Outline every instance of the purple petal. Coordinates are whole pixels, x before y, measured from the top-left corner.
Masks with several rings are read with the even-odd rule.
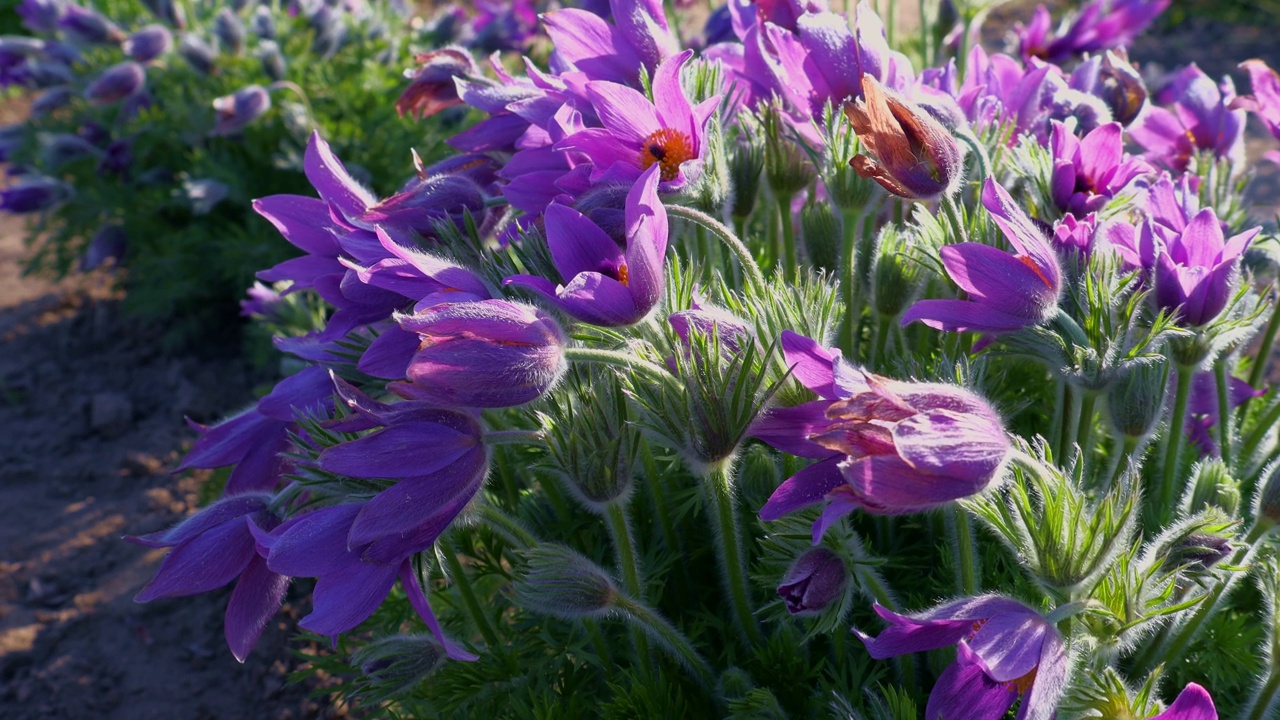
[[[1050,243],[1044,235],[1030,220],[1025,211],[1013,201],[1006,190],[989,177],[984,186],[982,200],[984,206],[1018,252],[1031,258],[1044,276],[1056,295],[1060,282],[1061,274],[1056,256]]]
[[[276,423],[270,432],[259,437],[256,442],[238,462],[228,478],[224,492],[234,494],[273,491],[291,462],[282,455],[290,449],[286,424]]]
[[[630,289],[618,281],[598,273],[582,273],[573,278],[568,285],[557,290],[554,300],[559,307],[575,318],[584,322],[607,327],[629,326],[641,320],[648,314],[646,309],[638,306]]]
[[[998,720],[1004,716],[1017,697],[1017,692],[1006,685],[991,678],[985,673],[981,660],[961,642],[957,649],[957,660],[941,674],[929,697],[925,716],[937,720]]]
[[[921,472],[951,476],[953,489],[960,490],[965,486],[978,489],[990,481],[1012,446],[1002,428],[986,417],[940,409],[919,413],[896,424],[892,431],[894,442],[902,459]]]
[[[1182,691],[1175,700],[1165,711],[1154,717],[1150,720],[1218,720],[1216,708],[1209,693],[1202,687],[1195,683],[1189,683]]]
[[[587,84],[586,90],[601,122],[614,136],[624,143],[638,147],[653,133],[662,127],[657,115],[655,107],[639,92],[629,87],[615,83],[598,81]]]
[[[395,566],[375,565],[357,560],[321,577],[316,582],[312,598],[313,611],[299,622],[299,626],[318,634],[334,637],[357,626],[371,615],[383,601],[396,580],[397,570]]]
[[[542,16],[543,22],[557,54],[563,59],[594,78],[630,83],[638,81],[641,59],[634,49],[620,37],[618,32],[600,17],[587,11],[571,8],[551,12]]]
[[[442,508],[456,502],[460,495],[473,496],[478,489],[487,471],[487,456],[482,449],[476,448],[469,457],[463,458],[438,472],[402,480],[369,500],[353,522],[348,540],[350,547],[361,546],[390,535],[404,535],[424,524]]]
[[[940,300],[918,300],[902,317],[901,323],[904,327],[915,320],[935,329],[952,332],[976,331],[997,333],[1014,331],[1036,323],[1024,317],[1003,312],[975,302],[938,299]]]
[[[663,272],[669,229],[667,212],[657,193],[660,176],[660,165],[656,163],[648,168],[627,194],[625,216],[627,244],[626,256],[628,264],[630,289],[637,306],[647,311],[656,306],[664,289]]]
[[[565,205],[554,204],[547,207],[544,216],[548,246],[557,268],[567,282],[583,272],[597,273],[608,270],[615,272],[623,262],[623,253],[616,243],[598,226],[579,212]]]
[[[402,478],[422,476],[434,473],[450,466],[479,445],[480,439],[474,428],[461,428],[430,420],[417,420],[382,429],[356,439],[325,449],[320,455],[318,461],[322,470],[352,477],[371,478]]]
[[[344,566],[359,561],[355,554],[348,551],[347,538],[352,521],[364,505],[360,503],[350,503],[321,509],[290,519],[270,534],[268,566],[273,571],[293,577],[317,577],[335,572]]]
[[[696,123],[691,105],[683,90],[680,79],[682,69],[686,61],[693,55],[693,50],[686,50],[662,62],[654,73],[652,85],[655,109],[661,125],[681,132],[691,139],[697,138],[701,133],[701,123]]]
[[[238,581],[229,601],[224,620],[224,636],[233,656],[242,664],[258,640],[267,623],[279,610],[290,581],[288,577],[270,571],[262,558],[254,556]]]
[[[1056,631],[1050,626],[1043,642],[1038,666],[1031,688],[1024,697],[1018,715],[1018,720],[1054,720],[1057,716],[1057,707],[1065,691],[1070,667],[1070,661],[1063,641]]]
[[[258,404],[258,411],[263,415],[281,422],[292,422],[297,415],[314,412],[329,404],[333,391],[333,384],[327,369],[318,365],[312,365],[280,381],[269,394],[262,398]]]
[[[874,659],[884,659],[901,655],[940,648],[956,644],[970,632],[975,619],[980,619],[985,616],[930,619],[915,618],[893,612],[884,608],[877,603],[873,608],[890,625],[877,637],[873,638],[861,632],[856,633]]]
[[[1052,303],[1057,293],[1050,280],[1035,267],[999,249],[978,243],[961,243],[942,247],[940,254],[948,275],[975,301],[1009,314],[1027,318],[1033,323],[1042,317],[1046,306]]]
[[[475,661],[478,657],[445,637],[430,607],[426,596],[422,588],[413,574],[410,563],[406,560],[401,566],[399,573],[400,582],[412,606],[426,624],[438,641],[445,647],[448,657],[461,661]]]
[[[781,334],[780,340],[786,362],[791,369],[792,375],[806,387],[826,399],[835,399],[836,395],[833,386],[834,375],[833,368],[834,355],[823,347],[817,341],[785,329]]]
[[[327,202],[319,199],[294,195],[280,194],[253,200],[252,205],[255,211],[272,223],[287,241],[310,255],[332,258],[338,256],[338,245],[333,233],[337,229],[330,219]]]
[[[335,206],[347,218],[358,218],[379,201],[352,178],[342,163],[333,153],[328,143],[321,138],[318,132],[313,131],[304,158],[304,171],[309,181],[325,201]]]
[[[155,576],[135,597],[135,602],[144,603],[159,598],[182,597],[205,592],[225,585],[241,574],[256,554],[254,541],[246,525],[242,521],[224,523],[178,545],[166,556]]]
[[[837,465],[844,457],[836,456],[811,465],[786,480],[775,490],[759,513],[761,519],[766,521],[775,520],[798,509],[823,501],[827,494],[845,483]]]
[[[827,400],[817,400],[797,406],[773,408],[764,413],[752,424],[749,435],[766,443],[778,450],[796,456],[814,458],[825,458],[830,456],[832,451],[811,441],[810,436],[826,432],[832,423],[825,413],[832,403]]]
[[[1037,667],[1041,660],[1042,648],[1049,636],[1057,633],[1043,617],[1027,609],[1019,612],[998,614],[993,616],[979,628],[975,634],[967,640],[969,647],[983,660],[991,677],[999,682],[1010,682],[1026,676]]]
[[[266,509],[271,497],[264,493],[255,493],[230,496],[226,496],[184,520],[173,528],[142,536],[126,536],[125,540],[149,547],[171,547],[207,532],[217,526],[234,521],[241,517],[259,512]]]

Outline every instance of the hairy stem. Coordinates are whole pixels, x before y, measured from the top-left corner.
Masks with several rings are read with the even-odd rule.
[[[750,251],[736,235],[727,227],[709,215],[691,207],[678,205],[668,205],[666,208],[669,214],[698,224],[707,229],[734,253],[747,276],[748,280],[758,289],[762,289],[765,285],[765,278]]]
[[[461,563],[457,557],[456,548],[450,547],[442,553],[450,574],[450,578],[458,589],[468,613],[484,638],[489,647],[496,649],[501,647],[501,643],[493,627],[484,613]]]
[[[1177,369],[1177,381],[1174,407],[1167,433],[1163,469],[1159,495],[1158,516],[1162,521],[1172,516],[1171,507],[1175,497],[1178,466],[1191,383],[1194,373],[1194,367],[1179,365]]]
[[[633,626],[637,626],[653,640],[679,660],[704,687],[711,688],[715,686],[714,676],[710,667],[684,635],[667,620],[645,604],[620,593],[616,600],[616,606]]]
[[[614,546],[625,589],[629,595],[643,602],[644,598],[640,576],[638,559],[628,518],[625,507],[617,503],[610,503],[606,511],[611,538]],[[637,666],[642,678],[648,679],[651,674],[648,639],[640,628],[631,626],[632,640],[635,647]]]
[[[715,465],[702,479],[702,485],[706,498],[708,513],[713,520],[718,541],[716,548],[726,592],[743,635],[754,644],[763,639],[751,605],[743,543],[737,519],[737,504],[732,481],[733,471],[731,463],[723,462]]]

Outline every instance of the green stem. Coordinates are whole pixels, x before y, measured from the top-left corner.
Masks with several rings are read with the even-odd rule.
[[[496,632],[483,611],[461,563],[457,558],[456,549],[451,547],[441,553],[449,570],[451,578],[458,589],[468,613],[489,646],[494,649],[500,648],[501,644]]]
[[[533,430],[504,430],[500,431],[492,431],[484,433],[483,440],[486,445],[540,444],[545,442],[545,436],[541,431]]]
[[[979,181],[983,182],[991,176],[992,162],[985,145],[970,130],[966,129],[955,133],[956,137],[968,147],[977,161],[979,177]]]
[[[958,209],[952,196],[948,195],[944,195],[941,200],[941,206],[950,224],[955,235],[955,243],[965,242],[967,236],[964,224],[962,220]]]
[[[891,325],[893,318],[881,314],[879,320],[871,357],[869,359],[869,365],[879,371],[881,371],[885,362],[884,353],[886,343],[886,339],[892,331]]]
[[[1280,327],[1280,297],[1277,297],[1277,304],[1273,309],[1264,334],[1263,340],[1258,350],[1248,381],[1250,385],[1256,388],[1260,385],[1268,367],[1272,349]],[[1243,413],[1245,405],[1239,410]]]
[[[668,551],[680,556],[680,544],[675,525],[670,513],[672,505],[663,482],[663,476],[658,471],[657,465],[648,442],[641,439],[640,457],[643,464],[648,486],[653,494],[653,498],[664,540]]]
[[[1072,386],[1067,386],[1067,416],[1063,422],[1063,432],[1059,452],[1056,457],[1060,462],[1073,455],[1076,444],[1079,422],[1082,410],[1083,389]]]
[[[1247,715],[1245,720],[1263,720],[1266,715],[1267,711],[1274,701],[1277,692],[1280,688],[1280,668],[1273,667],[1265,683],[1258,693]]]
[[[1232,447],[1232,416],[1230,410],[1230,385],[1227,365],[1224,359],[1219,359],[1214,364],[1214,370],[1217,394],[1218,426],[1219,445],[1221,458],[1227,468],[1231,469],[1233,456]]]
[[[858,300],[858,291],[856,261],[856,249],[858,238],[861,232],[862,214],[846,210],[844,214],[844,234],[841,252],[839,275],[841,290],[845,306],[846,321],[839,331],[839,344],[845,351],[851,351],[853,340],[856,333],[857,319],[860,315],[860,304]]]
[[[1065,380],[1057,379],[1055,386],[1055,397],[1051,412],[1051,426],[1046,440],[1048,445],[1056,451],[1060,450],[1063,428],[1063,414],[1059,409],[1064,407],[1067,400],[1067,386]]]
[[[523,549],[534,547],[538,544],[537,539],[515,520],[499,509],[489,504],[481,504],[477,512],[482,520],[488,524],[496,531],[514,545]]]
[[[637,625],[652,639],[679,660],[705,688],[714,688],[715,682],[710,666],[698,653],[689,640],[668,621],[648,606],[632,598],[620,593],[615,601],[617,607],[629,621]]]
[[[791,197],[779,197],[777,201],[781,228],[783,271],[785,280],[789,283],[795,283],[798,271],[798,258],[793,219],[791,215]]]
[[[1267,434],[1280,420],[1280,402],[1276,402],[1266,414],[1256,422],[1254,428],[1249,434],[1242,445],[1240,456],[1246,462],[1252,457],[1257,450],[1258,445],[1264,440]]]
[[[629,521],[624,507],[618,503],[610,503],[606,511],[611,538],[615,549],[624,587],[627,593],[643,602],[644,598],[640,576],[639,565]],[[643,631],[632,625],[632,638],[636,652],[637,666],[642,679],[647,682],[651,677],[648,640]]]
[[[1192,378],[1194,374],[1194,367],[1178,365],[1177,370],[1177,381],[1174,408],[1167,432],[1163,471],[1159,495],[1159,505],[1156,509],[1162,522],[1172,516],[1172,507],[1176,490],[1175,486],[1179,459]]]
[[[609,365],[639,372],[655,382],[664,383],[670,379],[670,374],[666,369],[659,365],[619,351],[579,347],[569,347],[564,349],[565,358],[571,362],[585,362]]]
[[[961,506],[953,504],[953,519],[955,526],[957,538],[956,546],[957,560],[957,583],[962,593],[969,596],[975,595],[978,588],[977,569],[975,545],[970,518]]]
[[[1129,460],[1136,451],[1141,438],[1127,436],[1118,436],[1116,442],[1117,447],[1111,470],[1108,474],[1109,482],[1108,488],[1114,487],[1129,464]]]
[[[1095,404],[1098,393],[1087,389],[1081,389],[1081,406],[1076,441],[1081,450],[1084,461],[1088,462],[1092,448],[1091,443]]]
[[[758,289],[763,289],[766,283],[761,271],[750,251],[731,230],[709,215],[688,206],[674,205],[669,205],[665,207],[669,214],[698,224],[710,231],[715,236],[736,255],[749,281]]]
[[[1053,319],[1054,324],[1066,334],[1071,340],[1073,344],[1086,348],[1091,347],[1090,343],[1087,336],[1084,331],[1074,319],[1063,309],[1059,307]]]
[[[713,466],[702,479],[702,486],[706,495],[707,509],[714,522],[718,542],[716,547],[725,586],[735,615],[743,635],[754,644],[763,639],[752,608],[747,579],[746,558],[737,518],[737,504],[732,481],[733,471],[731,462],[722,462]]]

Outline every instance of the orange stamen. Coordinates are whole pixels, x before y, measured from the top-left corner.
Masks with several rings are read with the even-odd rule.
[[[625,287],[629,287],[629,271],[627,265],[621,263],[617,270],[617,280]]]
[[[644,141],[639,160],[642,169],[647,169],[656,163],[660,165],[660,180],[671,181],[678,177],[681,164],[695,157],[692,139],[687,134],[671,128],[663,128],[654,132]]]

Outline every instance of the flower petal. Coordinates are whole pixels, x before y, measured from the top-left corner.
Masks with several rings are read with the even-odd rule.
[[[224,620],[224,636],[233,655],[242,664],[258,640],[270,619],[278,612],[291,578],[270,571],[262,557],[254,557],[241,575],[229,600]]]
[[[797,509],[823,501],[829,492],[845,483],[837,465],[843,458],[838,455],[826,460],[810,465],[782,483],[774,492],[758,514],[763,521],[775,520]]]
[[[935,720],[1000,720],[1018,697],[1016,691],[993,679],[985,673],[981,660],[963,642],[957,646],[957,660],[941,674],[930,695],[926,709],[925,717]]]

